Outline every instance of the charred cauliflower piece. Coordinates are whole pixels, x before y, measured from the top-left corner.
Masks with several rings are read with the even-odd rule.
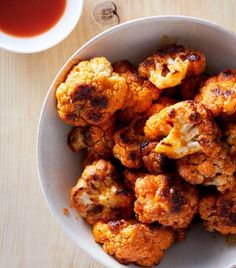
[[[81,151],[82,149],[86,149],[86,164],[92,164],[93,160],[104,159],[110,159],[113,155],[112,151],[114,144],[113,138],[114,132],[114,128],[115,120],[112,119],[100,126],[96,126],[76,127],[69,133],[68,138],[68,144],[72,151],[77,152]]]
[[[117,72],[121,76],[125,78],[126,83],[128,87],[127,90],[127,94],[125,98],[124,108],[122,109],[126,108],[125,111],[130,110],[134,113],[140,113],[144,112],[149,108],[151,107],[152,103],[152,101],[158,99],[158,98],[160,94],[160,90],[153,85],[150,81],[138,75],[135,70],[133,66],[127,61],[123,61],[115,63],[113,67],[115,72]]]
[[[191,222],[194,215],[197,211],[198,207],[198,194],[196,189],[194,186],[190,185],[183,181],[178,177],[168,175],[160,174],[158,175],[147,175],[142,178],[137,178],[135,185],[135,194],[137,199],[134,205],[134,209],[137,214],[140,221],[144,223],[149,223],[156,221],[166,226],[170,226],[176,229],[179,228],[184,228],[188,226]]]
[[[157,51],[154,55],[148,58],[143,62],[139,66],[139,74],[144,77],[147,77],[157,88],[162,89],[173,87],[179,85],[185,77],[193,75],[198,75],[204,71],[206,62],[205,57],[203,53],[199,51],[192,51],[180,45],[173,44]]]
[[[99,58],[94,58],[89,61],[82,61],[71,70],[64,82],[60,84],[56,91],[57,105],[58,113],[61,119],[67,123],[76,126],[84,126],[89,124],[94,125],[100,125],[110,118],[114,112],[123,107],[125,97],[127,93],[127,87],[125,79],[114,72],[110,63],[106,58],[101,57]]]
[[[192,184],[197,184],[212,185],[216,186],[219,191],[223,192],[228,189],[232,189],[235,184],[235,178],[234,174],[235,170],[235,166],[231,159],[231,158],[226,149],[223,148],[219,151],[218,156],[212,157],[208,157],[202,153],[197,153],[189,155],[177,160],[177,165],[180,176],[184,178],[188,182]]]
[[[236,187],[233,189],[223,194],[221,193],[212,195],[208,195],[204,197],[200,200],[199,208],[199,212],[202,220],[204,221],[204,225],[208,231],[212,232],[213,231],[218,231],[223,235],[232,234],[236,234]]]
[[[174,233],[170,229],[161,227],[159,228],[151,228],[141,223],[135,222],[128,222],[124,220],[117,221],[111,221],[107,223],[100,222],[96,223],[93,229],[93,235],[96,242],[103,244],[104,251],[110,255],[113,255],[120,263],[127,264],[134,263],[138,265],[145,266],[152,266],[158,264],[164,255],[164,251],[171,246],[174,242]]]
[[[166,155],[157,153],[155,151],[156,145],[157,147],[158,142],[145,142],[141,144],[141,146],[142,158],[144,166],[151,174],[157,174],[163,172],[172,172],[173,170],[174,165],[173,160],[168,158]]]
[[[156,140],[163,138],[158,144],[154,150],[158,153],[162,153],[171,158],[176,159],[184,157],[184,156],[198,152],[203,152],[207,154],[212,154],[216,153],[212,149],[215,145],[215,140],[218,135],[219,137],[219,130],[208,113],[204,106],[193,101],[183,101],[171,106],[165,108],[158,113],[150,117],[147,121],[144,130],[147,139]]]
[[[205,74],[201,74],[199,75],[188,77],[184,79],[179,87],[180,87],[181,96],[183,100],[192,100],[196,96],[199,91],[200,87],[203,85],[207,78],[207,75]]]
[[[147,116],[149,117],[160,112],[160,111],[166,107],[170,106],[176,103],[177,101],[173,99],[166,97],[161,97],[158,101],[151,106],[146,113]]]
[[[130,168],[140,168],[142,165],[142,157],[141,152],[140,145],[146,140],[143,133],[143,127],[145,123],[146,119],[143,117],[137,117],[131,122],[130,126],[119,130],[114,134],[114,139],[115,145],[113,148],[113,153],[115,157],[115,158],[119,159],[124,166]]]
[[[207,80],[204,84],[200,90],[200,93],[196,96],[195,100],[203,104],[206,108],[212,112],[213,116],[218,117],[216,116],[223,115],[230,115],[236,112],[236,70],[230,70],[230,69],[222,72],[217,76],[212,77]]]
[[[129,218],[132,213],[132,196],[130,192],[125,189],[118,181],[118,176],[114,168],[108,161],[102,160],[97,160],[92,165],[86,166],[75,187],[71,191],[71,203],[72,207],[76,209],[81,216],[90,224],[95,224],[99,220],[109,221],[110,220],[115,220],[121,216],[124,218]]]

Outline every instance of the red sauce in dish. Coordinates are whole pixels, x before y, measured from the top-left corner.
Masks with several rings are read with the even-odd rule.
[[[66,5],[66,0],[0,0],[0,31],[13,35],[23,37],[28,37],[38,35],[48,30],[54,26],[59,20],[62,16],[64,12]]]

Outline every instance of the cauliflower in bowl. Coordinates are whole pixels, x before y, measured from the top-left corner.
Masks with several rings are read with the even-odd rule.
[[[192,51],[180,45],[173,44],[159,50],[139,65],[139,74],[144,77],[146,77],[158,88],[162,90],[168,88],[176,86],[181,84],[182,80],[188,76],[201,74],[205,69],[206,62],[205,57],[203,53],[199,51]]]
[[[164,255],[164,251],[171,246],[174,242],[174,232],[170,229],[162,227],[152,228],[147,225],[138,222],[133,220],[134,221],[117,220],[119,221],[112,221],[105,223],[100,221],[95,224],[93,228],[93,235],[96,242],[103,244],[104,251],[113,256],[121,263],[126,264],[134,263],[138,265],[145,266],[152,266],[158,264]]]
[[[139,220],[144,223],[150,223],[156,221],[166,226],[170,226],[175,229],[188,227],[198,209],[198,194],[197,189],[193,186],[188,184],[175,175],[160,174],[156,175],[147,174],[147,175],[138,178],[135,183],[135,194],[137,199],[134,204],[134,210],[138,216]]]
[[[127,87],[125,79],[113,71],[111,64],[106,58],[102,57],[92,58],[90,61],[82,61],[71,70],[64,82],[60,84],[56,91],[57,105],[58,113],[60,118],[67,123],[75,126],[96,125],[101,125],[111,117],[114,113],[116,111],[122,108],[124,103],[125,97],[127,93]]]
[[[223,235],[232,234],[236,234],[236,187],[225,193],[210,194],[204,197],[200,200],[199,211],[201,218],[203,221],[204,225],[208,231],[218,231]]]
[[[132,215],[132,206],[133,198],[131,193],[120,183],[118,179],[118,175],[110,162],[103,160],[99,160],[90,165],[86,166],[75,187],[72,188],[71,193],[71,206],[76,209],[81,216],[90,224],[95,224],[99,220],[106,220],[104,221],[115,220],[119,218],[119,217],[128,218]]]
[[[71,69],[65,80],[56,88],[57,109],[60,119],[74,127],[68,135],[67,142],[71,150],[76,153],[83,151],[82,172],[76,184],[70,191],[71,205],[86,222],[92,226],[92,233],[96,242],[102,244],[103,250],[121,263],[148,266],[158,265],[166,251],[175,241],[183,241],[191,225],[201,220],[208,231],[217,231],[221,234],[236,234],[236,182],[235,178],[236,162],[236,69],[225,70],[216,76],[211,76],[205,72],[206,61],[205,56],[201,51],[189,49],[177,44],[172,44],[156,52],[136,67],[125,60],[111,63],[105,57],[96,57],[79,63]]]
[[[163,172],[170,172],[175,169],[174,168],[174,160],[169,158],[164,154],[156,153],[155,149],[158,143],[156,142],[146,142],[142,143],[140,147],[141,147],[142,156],[143,164],[147,171],[151,173],[152,174],[157,174]]]
[[[124,166],[130,168],[139,168],[142,166],[142,162],[141,145],[147,139],[145,139],[143,131],[143,127],[146,121],[146,117],[137,117],[131,122],[129,126],[121,129],[117,131],[114,135],[114,140],[115,144],[113,148],[113,153],[115,158],[119,159]]]
[[[221,115],[230,115],[236,112],[236,69],[229,69],[222,72],[217,76],[210,77],[203,85],[200,90],[199,94],[195,98],[195,100],[203,104],[215,117]]]
[[[163,109],[158,113],[151,116],[147,121],[144,130],[146,138],[152,140],[160,140],[155,149],[156,152],[166,154],[169,158],[178,159],[190,154],[198,152],[204,152],[208,154],[212,154],[214,153],[211,148],[215,146],[215,141],[219,134],[219,130],[208,112],[203,105],[190,100],[188,101],[183,101],[167,107]]]
[[[176,101],[178,100],[175,100],[164,96],[159,99],[150,107],[146,113],[147,116],[149,117],[160,112],[160,111],[166,107],[170,106],[178,102]]]
[[[80,152],[82,150],[86,150],[86,156],[83,162],[84,162],[83,166],[94,163],[93,161],[101,159],[105,159],[109,160],[113,156],[112,151],[114,144],[113,136],[115,129],[115,119],[111,118],[110,120],[103,124],[99,126],[76,127],[69,132],[68,137],[68,144],[72,151],[76,152]]]
[[[197,153],[189,155],[177,160],[177,165],[179,174],[188,182],[192,184],[197,184],[212,185],[216,186],[219,191],[223,192],[234,187],[235,183],[235,165],[232,160],[228,151],[223,147],[219,152],[217,156],[212,157],[208,157],[202,153]]]
[[[124,77],[127,85],[127,94],[125,99],[124,108],[123,107],[124,112],[141,113],[147,111],[151,106],[153,101],[159,98],[160,94],[160,90],[156,87],[148,80],[142,77],[137,74],[134,67],[127,61],[121,61],[113,64],[113,70],[121,76]]]

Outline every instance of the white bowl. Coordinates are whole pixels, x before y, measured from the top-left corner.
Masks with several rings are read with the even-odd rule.
[[[96,56],[105,56],[112,62],[123,59],[127,59],[134,63],[138,63],[153,52],[162,41],[164,36],[168,36],[170,41],[178,39],[179,43],[202,50],[207,58],[208,66],[215,71],[219,71],[223,69],[236,67],[236,34],[210,22],[190,17],[164,16],[160,17],[150,17],[128,22],[110,29],[93,38],[79,49],[66,63],[57,76],[49,90],[43,106],[39,125],[37,149],[38,159],[38,168],[41,184],[49,207],[63,229],[76,243],[80,247],[88,254],[99,262],[111,268],[125,267],[103,252],[102,248],[94,242],[91,232],[91,228],[71,209],[69,218],[63,215],[63,207],[69,207],[69,191],[75,184],[81,172],[80,161],[82,155],[71,152],[66,143],[67,135],[71,127],[59,120],[56,109],[55,86],[71,60],[76,58],[87,59]],[[177,243],[169,249],[158,267],[163,268],[224,268],[229,268],[236,264],[236,247],[230,246],[226,243],[224,238],[218,235],[206,232],[200,225],[193,225],[184,242]]]
[[[31,37],[19,37],[7,34],[1,31],[0,32],[0,47],[5,49],[11,51],[19,53],[34,53],[46,50],[56,45],[66,38],[72,31],[78,22],[82,12],[83,8],[83,0],[66,0],[66,7],[64,13],[57,23],[51,28],[46,32],[42,33],[42,34]]]

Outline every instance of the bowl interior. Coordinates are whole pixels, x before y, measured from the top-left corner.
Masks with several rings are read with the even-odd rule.
[[[210,71],[217,72],[225,68],[235,68],[236,56],[235,44],[236,40],[236,35],[220,27],[205,21],[201,21],[197,19],[184,17],[170,17],[157,17],[147,18],[130,22],[111,29],[94,38],[78,50],[71,58],[89,59],[94,56],[105,56],[112,62],[123,59],[127,59],[136,64],[152,53],[164,40],[175,41],[190,47],[202,50],[207,58],[207,63]],[[55,90],[55,85],[59,76],[57,76],[49,91],[44,104],[39,125],[38,140],[38,169],[43,190],[49,206],[65,232],[84,250],[94,258],[108,267],[125,267],[103,252],[102,248],[94,242],[90,227],[71,209],[69,218],[63,215],[63,207],[69,207],[69,191],[75,184],[81,172],[80,160],[82,155],[70,152],[66,142],[68,131],[72,128],[59,120],[56,109]],[[226,243],[224,238],[207,232],[199,225],[194,225],[189,232],[185,241],[174,245],[168,250],[159,267],[160,268],[178,267],[185,268],[195,268],[230,267],[236,264],[236,247]],[[69,61],[68,61],[59,74],[63,72]]]
[[[83,7],[83,0],[79,0],[75,1],[71,0],[68,0],[66,6],[64,13],[57,23],[50,29],[42,34],[31,37],[18,37],[11,35],[5,33],[0,31],[0,47],[12,51],[22,53],[32,53],[42,51],[47,49],[57,44],[69,35],[76,25],[81,15]]]

